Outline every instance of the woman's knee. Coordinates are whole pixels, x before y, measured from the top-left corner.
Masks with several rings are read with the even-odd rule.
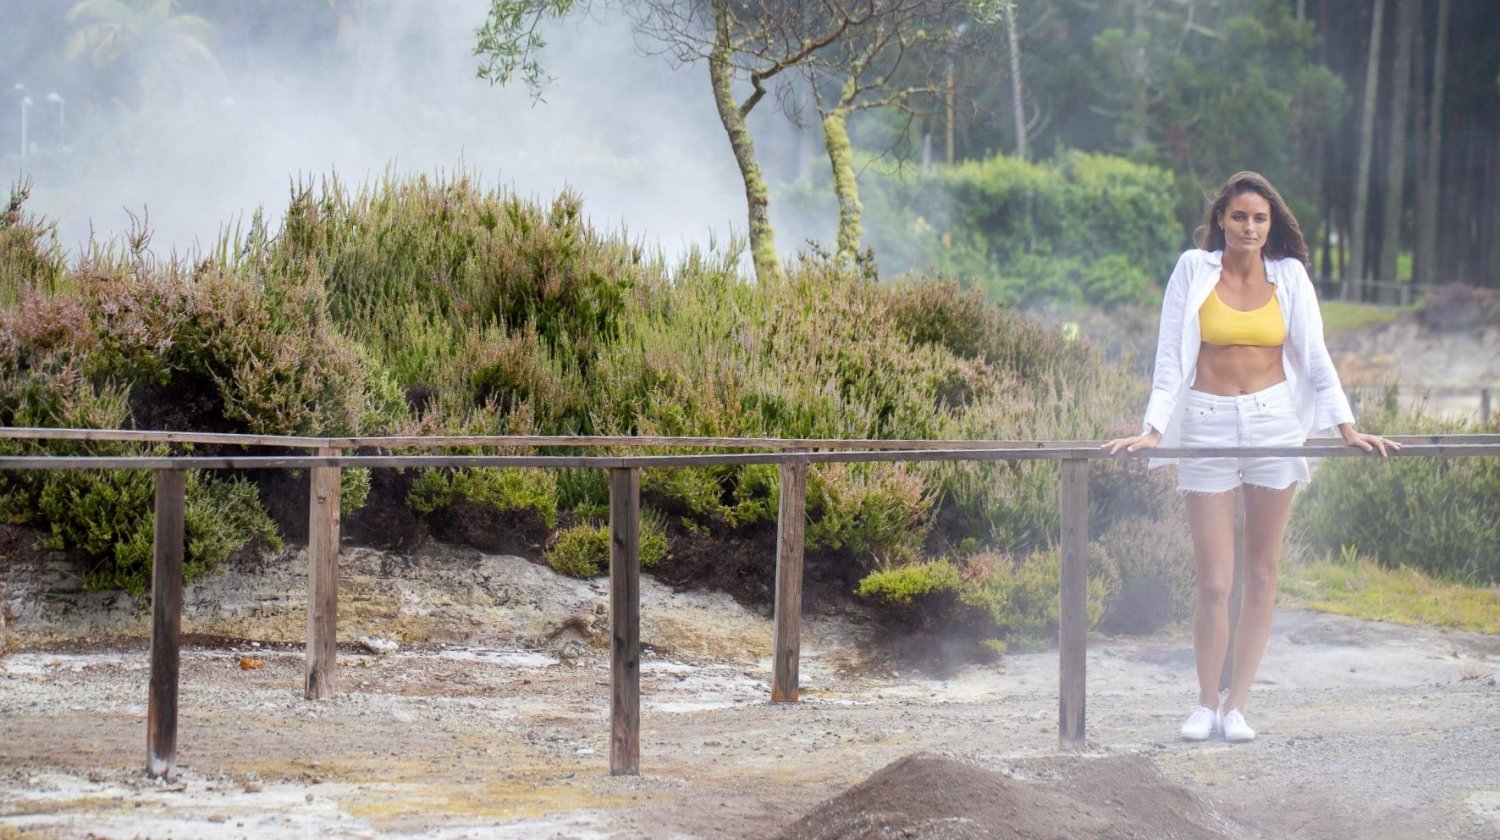
[[[1229,593],[1231,588],[1230,581],[1213,578],[1206,578],[1200,577],[1197,582],[1197,597],[1200,605],[1211,608],[1222,608],[1227,607]]]

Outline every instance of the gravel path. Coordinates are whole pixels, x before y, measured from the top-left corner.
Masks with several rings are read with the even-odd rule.
[[[770,705],[769,619],[717,595],[672,592],[645,580],[641,777],[608,776],[608,660],[584,621],[601,595],[599,585],[564,580],[521,560],[438,549],[396,561],[371,553],[345,552],[338,696],[315,704],[301,699],[303,657],[296,639],[305,587],[296,555],[221,573],[189,590],[187,632],[210,633],[183,652],[178,777],[168,784],[144,779],[147,649],[139,607],[126,599],[79,595],[47,564],[10,576],[6,598],[11,650],[0,662],[0,837],[250,837],[747,838],[772,836],[889,764],[923,751],[1045,785],[1057,763],[1056,651],[1008,655],[1003,663],[937,678],[882,668],[859,654],[865,631],[857,622],[829,617],[809,622],[800,704]],[[1392,626],[1300,611],[1280,612],[1249,712],[1261,736],[1251,745],[1183,744],[1174,732],[1192,696],[1190,644],[1180,632],[1143,639],[1091,639],[1089,658],[1089,751],[1067,762],[1127,759],[1150,772],[1218,833],[1230,837],[1492,838],[1500,834],[1500,638]],[[402,646],[385,655],[362,651],[353,640],[383,629]],[[932,837],[1045,835],[926,833]]]

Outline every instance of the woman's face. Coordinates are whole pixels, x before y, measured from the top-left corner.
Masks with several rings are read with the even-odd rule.
[[[1264,247],[1271,228],[1271,208],[1267,199],[1252,190],[1233,196],[1219,219],[1224,234],[1226,253],[1239,251],[1258,252]]]

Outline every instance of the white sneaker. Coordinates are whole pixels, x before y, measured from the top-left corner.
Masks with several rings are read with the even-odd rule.
[[[1221,716],[1221,725],[1226,740],[1235,743],[1248,742],[1254,740],[1256,733],[1247,723],[1242,713],[1238,709],[1228,711]]]
[[[1200,705],[1196,705],[1192,710],[1180,730],[1182,738],[1189,741],[1202,741],[1208,739],[1219,729],[1220,724],[1218,710]]]

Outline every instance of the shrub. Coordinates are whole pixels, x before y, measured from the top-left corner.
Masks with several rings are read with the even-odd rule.
[[[48,294],[57,292],[64,277],[65,262],[62,249],[58,241],[56,223],[25,213],[23,207],[30,194],[30,182],[23,182],[12,186],[8,202],[0,213],[0,306],[9,305],[33,292]]]
[[[1500,296],[1492,289],[1480,288],[1460,283],[1451,283],[1443,286],[1419,307],[1416,314],[1419,323],[1434,331],[1443,332],[1462,332],[1492,326],[1500,326]]]
[[[950,562],[944,559],[875,570],[861,580],[856,591],[857,595],[889,603],[908,605],[918,598],[936,593],[958,591],[962,581],[959,570]]]
[[[872,463],[868,464],[817,464],[809,470],[806,503],[808,522],[805,535],[808,548],[841,551],[853,556],[869,567],[878,563],[909,561],[917,559],[930,524],[928,512],[932,502],[931,494],[921,475],[905,464]]]
[[[586,225],[579,197],[565,191],[548,206],[478,186],[468,174],[446,178],[385,179],[352,194],[336,180],[296,187],[279,237],[253,229],[242,252],[257,254],[256,269],[273,274],[308,265],[326,276],[332,314],[354,340],[374,349],[403,389],[436,387],[455,406],[492,404],[501,415],[525,401],[545,433],[591,432],[587,398],[573,375],[590,369],[600,348],[615,339],[617,319],[636,285],[661,268],[646,261],[640,247],[620,237],[601,236]]]
[[[991,552],[969,557],[966,564],[963,597],[964,603],[985,609],[991,618],[996,633],[1002,640],[1034,643],[1056,638],[1059,614],[1060,552],[1054,548],[1023,555],[1009,556]],[[1118,584],[1118,579],[1107,558],[1091,543],[1090,550],[1090,571],[1087,587],[1087,611],[1089,628],[1095,626],[1103,615],[1105,606]]]
[[[600,576],[608,570],[610,557],[610,530],[608,526],[585,522],[559,531],[543,558],[554,571],[567,576],[586,579]],[[668,542],[664,526],[659,516],[642,515],[639,547],[641,569],[649,569],[658,566],[668,555]]]
[[[1197,600],[1192,546],[1186,530],[1186,519],[1181,517],[1157,520],[1140,517],[1123,520],[1101,537],[1100,545],[1118,570],[1120,587],[1107,602],[1101,624],[1112,632],[1150,634],[1169,624],[1186,619],[1192,615]]]
[[[1341,458],[1321,462],[1307,491],[1299,495],[1293,524],[1310,549],[1335,555],[1347,547],[1392,568],[1413,567],[1437,577],[1479,585],[1492,585],[1500,581],[1500,461],[1492,457],[1432,458],[1419,457],[1376,460]],[[1469,431],[1465,423],[1444,423],[1449,431]],[[1430,430],[1439,424],[1429,420],[1422,427]]]
[[[557,520],[557,476],[552,470],[511,468],[463,468],[458,470],[433,469],[421,471],[413,484],[408,497],[408,505],[418,513],[428,514],[462,500],[489,507],[501,512],[529,511],[538,515],[548,528],[555,527]]]
[[[22,482],[9,482],[0,496],[0,514],[13,523],[45,526],[50,532],[44,543],[48,549],[80,553],[95,564],[82,580],[88,590],[125,589],[139,596],[150,583],[154,545],[154,475],[149,471],[124,470],[92,471],[59,469]],[[261,505],[255,487],[242,479],[212,479],[190,470],[186,483],[184,581],[192,581],[198,574],[255,542],[279,549],[281,543],[275,527]]]

